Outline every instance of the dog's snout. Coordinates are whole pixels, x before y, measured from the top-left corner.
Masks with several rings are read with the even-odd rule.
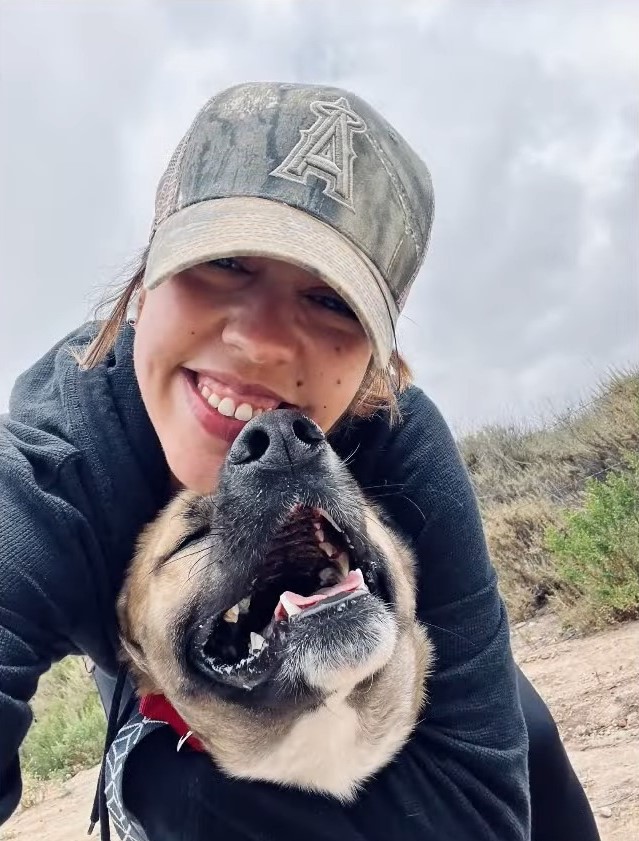
[[[236,465],[246,465],[250,464],[267,467],[271,469],[278,467],[286,468],[290,465],[305,461],[317,454],[327,446],[326,439],[320,427],[307,417],[294,410],[276,410],[262,414],[248,423],[234,442],[229,453],[229,461]]]

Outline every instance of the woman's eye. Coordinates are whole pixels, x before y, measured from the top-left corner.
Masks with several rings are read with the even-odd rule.
[[[241,263],[237,259],[230,257],[220,258],[214,260],[208,261],[206,265],[211,266],[209,267],[235,272],[241,272],[245,273],[247,271]]]
[[[353,320],[357,320],[357,317],[353,311],[341,298],[330,295],[314,295],[310,298],[321,307],[345,316]]]

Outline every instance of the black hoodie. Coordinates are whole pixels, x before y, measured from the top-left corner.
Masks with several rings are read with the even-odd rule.
[[[465,469],[450,432],[433,403],[415,386],[401,396],[402,422],[392,431],[383,415],[350,423],[330,439],[340,456],[355,453],[349,466],[356,479],[381,503],[419,555],[418,617],[427,624],[436,649],[436,670],[429,682],[429,703],[419,726],[400,756],[367,785],[357,803],[345,807],[328,798],[266,784],[227,780],[206,756],[185,748],[176,753],[177,735],[167,727],[153,729],[123,756],[126,816],[142,824],[149,841],[198,841],[211,838],[238,839],[402,839],[523,841],[529,837],[529,814],[526,731],[518,697],[506,615],[487,552],[476,501]],[[169,475],[161,447],[142,403],[132,364],[132,329],[124,326],[108,359],[92,370],[81,372],[70,349],[84,347],[96,331],[89,324],[64,339],[17,380],[0,433],[0,824],[10,816],[21,796],[18,750],[32,720],[29,704],[40,676],[53,662],[70,653],[86,653],[106,672],[116,672],[116,599],[137,533],[169,498]]]

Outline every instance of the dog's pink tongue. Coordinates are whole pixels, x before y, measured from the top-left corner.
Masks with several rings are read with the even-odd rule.
[[[310,596],[305,597],[290,591],[285,591],[281,596],[274,613],[274,617],[276,621],[284,619],[316,604],[328,597],[343,593],[347,593],[366,588],[361,570],[357,569],[351,572],[339,583],[319,590]]]

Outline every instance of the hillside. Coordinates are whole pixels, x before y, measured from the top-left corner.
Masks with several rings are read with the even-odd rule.
[[[583,631],[601,628],[615,621],[636,617],[639,604],[639,541],[639,467],[635,461],[639,452],[639,371],[611,376],[591,400],[558,418],[551,426],[541,429],[495,426],[463,439],[459,444],[480,503],[488,542],[512,622],[532,617],[538,609],[548,604],[569,624]],[[555,551],[550,550],[548,530],[557,529],[562,532],[576,513],[586,512],[567,542],[555,541]],[[601,574],[612,579],[631,596],[624,607],[614,601],[620,592],[607,592],[602,580],[594,580]]]

